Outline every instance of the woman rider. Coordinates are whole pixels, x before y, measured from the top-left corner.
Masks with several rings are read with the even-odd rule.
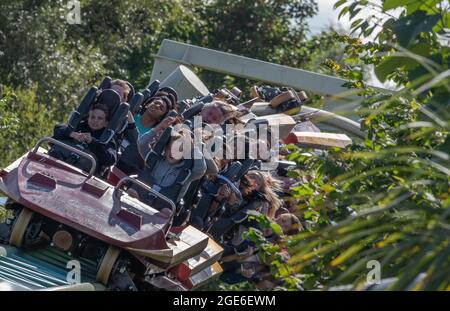
[[[142,159],[139,154],[137,146],[137,140],[144,134],[153,131],[160,132],[175,121],[175,118],[172,123],[162,122],[171,110],[176,110],[176,92],[170,88],[166,87],[157,91],[155,95],[147,100],[142,105],[138,115],[134,117],[129,115],[129,123],[132,122],[135,126],[135,138],[124,150],[118,162],[117,167],[127,175],[137,174],[143,166]]]

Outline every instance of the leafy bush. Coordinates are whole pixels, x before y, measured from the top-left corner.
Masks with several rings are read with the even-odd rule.
[[[0,131],[0,151],[2,155],[0,162],[0,167],[3,167],[13,162],[18,156],[22,155],[34,145],[40,137],[52,135],[53,126],[57,122],[63,120],[58,120],[56,111],[42,104],[36,102],[36,87],[25,89],[20,88],[14,91],[8,87],[3,87],[2,90],[0,109],[2,109],[2,119],[4,115],[10,122],[10,126],[4,131]]]
[[[355,68],[350,64],[345,68],[334,66],[336,74],[348,78],[353,74],[353,81],[347,85],[355,89],[362,97],[361,110],[362,126],[367,135],[365,140],[344,151],[331,150],[317,155],[304,150],[296,150],[288,157],[298,163],[297,174],[310,176],[306,182],[292,191],[299,200],[299,213],[311,223],[308,232],[299,235],[289,242],[293,256],[290,262],[296,273],[302,273],[306,289],[352,283],[358,289],[366,284],[367,264],[369,260],[379,260],[383,278],[398,277],[389,289],[413,288],[417,290],[444,290],[450,287],[450,249],[449,232],[450,224],[449,153],[448,146],[449,118],[448,112],[450,48],[440,44],[438,35],[449,22],[449,12],[440,1],[427,1],[428,10],[414,2],[385,0],[381,8],[384,12],[400,6],[405,9],[398,19],[392,17],[382,24],[377,42],[364,43],[360,40],[344,36],[340,39],[347,44],[346,51],[374,66],[376,74],[382,80],[391,79],[402,89],[388,94],[382,94],[366,86]],[[342,15],[347,13],[356,19],[359,10],[367,1],[342,1],[336,3],[337,7],[343,5]],[[369,21],[365,24],[361,21],[353,24],[353,28],[367,37],[374,29]],[[426,276],[419,282],[412,283],[422,272]],[[410,25],[414,25],[416,31],[405,31]],[[333,68],[333,63],[329,61],[324,64]]]

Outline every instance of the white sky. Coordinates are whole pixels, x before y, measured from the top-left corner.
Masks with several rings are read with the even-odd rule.
[[[344,27],[348,29],[349,23],[344,23],[344,19],[339,22],[337,18],[340,11],[339,8],[336,10],[332,9],[335,2],[334,0],[316,0],[319,9],[318,14],[309,20],[309,26],[312,33],[318,33],[325,28],[330,25],[337,25],[339,24]]]
[[[349,31],[351,22],[349,22],[348,18],[348,14],[344,15],[339,21],[338,16],[341,10],[346,4],[341,6],[335,10],[333,7],[337,0],[316,0],[319,9],[318,14],[309,20],[309,24],[310,28],[313,33],[317,33],[328,26],[339,26],[345,30]],[[367,8],[362,10],[357,16],[360,18],[364,18],[374,14],[379,15],[376,11],[372,11]],[[382,0],[375,0],[371,2],[380,4]]]

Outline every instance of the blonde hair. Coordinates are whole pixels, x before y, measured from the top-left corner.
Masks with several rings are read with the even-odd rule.
[[[210,107],[216,107],[220,109],[224,116],[224,119],[222,123],[227,122],[235,124],[243,123],[238,116],[238,114],[239,110],[237,108],[230,104],[222,100],[215,99],[217,100],[214,100],[210,103],[206,104],[203,109]]]
[[[269,204],[269,209],[267,215],[268,219],[273,219],[277,210],[282,206],[282,200],[278,196],[276,192],[281,190],[282,192],[281,181],[274,177],[269,173],[257,171],[250,171],[246,174],[255,175],[259,179],[261,186],[258,190],[264,197]]]
[[[130,92],[131,91],[129,86],[126,81],[120,79],[116,79],[116,80],[111,81],[111,86],[116,85],[117,85],[123,88],[124,89],[124,93],[123,96],[127,99]]]

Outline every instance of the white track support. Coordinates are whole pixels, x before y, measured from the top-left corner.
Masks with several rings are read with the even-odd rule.
[[[286,66],[280,65],[245,57],[179,42],[164,39],[155,57],[155,62],[151,77],[152,81],[156,79],[162,81],[181,64],[190,67],[196,67],[216,72],[263,82],[278,85],[288,86],[298,90],[303,90],[310,91],[319,95],[325,95],[327,99],[325,109],[344,115],[351,118],[355,107],[359,105],[359,99],[348,88],[341,86],[347,81],[343,79],[335,77]],[[375,88],[383,92],[389,92],[387,89]],[[349,104],[349,100],[354,102]]]

